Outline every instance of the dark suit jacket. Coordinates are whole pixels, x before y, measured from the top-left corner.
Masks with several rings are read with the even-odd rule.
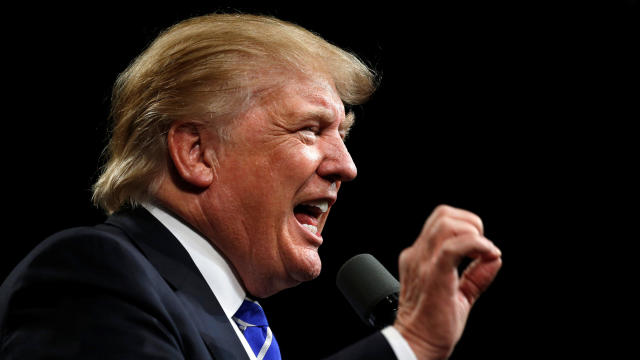
[[[105,223],[96,226],[66,230],[47,239],[34,249],[11,273],[0,288],[0,359],[11,359],[249,359],[217,300],[186,251],[167,229],[143,208],[111,216]],[[378,332],[331,357],[331,359],[396,359],[385,338]]]

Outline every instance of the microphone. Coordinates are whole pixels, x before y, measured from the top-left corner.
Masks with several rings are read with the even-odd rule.
[[[367,325],[380,329],[393,324],[397,312],[400,287],[398,280],[394,278],[382,264],[370,254],[359,254],[346,261],[337,273],[336,285],[359,316]]]

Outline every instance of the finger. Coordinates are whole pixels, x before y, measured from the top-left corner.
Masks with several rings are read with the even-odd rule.
[[[470,304],[473,304],[477,299],[489,286],[493,281],[502,265],[502,259],[499,257],[494,259],[489,260],[482,258],[478,258],[467,267],[462,276],[460,282],[460,290]]]
[[[424,228],[432,227],[434,223],[438,221],[442,218],[452,218],[467,222],[473,225],[477,230],[480,235],[484,235],[484,226],[481,218],[477,215],[467,210],[461,209],[446,205],[440,205],[436,207],[426,222]]]
[[[426,244],[427,253],[432,254],[438,251],[439,247],[450,238],[454,238],[465,235],[473,235],[481,237],[481,235],[476,227],[467,221],[448,216],[442,216],[432,223],[430,227],[424,229],[423,232],[417,241]]]
[[[438,254],[439,258],[437,261],[445,271],[447,271],[458,266],[465,257],[478,258],[482,258],[488,261],[501,257],[501,251],[490,241],[484,237],[473,234],[466,234],[460,236],[449,238],[443,242],[442,246]]]

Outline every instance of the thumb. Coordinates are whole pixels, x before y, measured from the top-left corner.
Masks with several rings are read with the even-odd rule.
[[[502,260],[500,257],[489,259],[480,257],[474,260],[463,273],[459,285],[460,290],[466,298],[469,304],[473,304],[477,299],[488,287],[493,281],[502,265]]]

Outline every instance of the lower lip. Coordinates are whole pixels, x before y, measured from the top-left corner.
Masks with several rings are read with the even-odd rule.
[[[322,236],[319,231],[316,233],[312,233],[309,229],[304,226],[293,216],[293,221],[297,224],[298,228],[302,230],[306,235],[309,235],[306,237],[311,239],[313,243],[319,246],[323,243],[323,239]]]

